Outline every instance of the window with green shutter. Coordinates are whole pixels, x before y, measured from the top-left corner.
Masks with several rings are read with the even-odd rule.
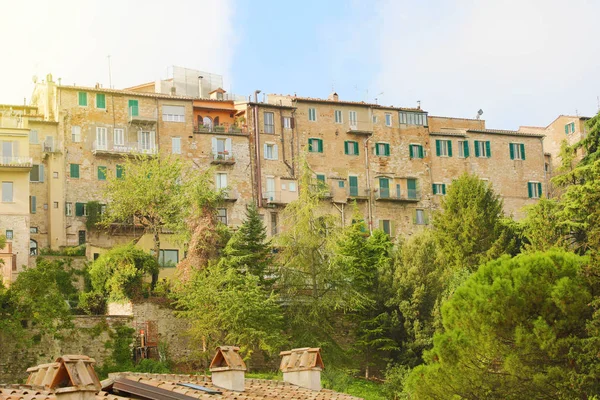
[[[475,155],[475,157],[486,158],[490,158],[491,156],[491,145],[490,141],[474,141]]]
[[[344,150],[346,155],[359,155],[359,147],[358,142],[354,141],[345,141],[344,144]]]
[[[96,107],[98,108],[105,109],[106,107],[106,103],[105,94],[99,93],[97,93],[96,96]]]
[[[73,178],[77,179],[80,178],[80,165],[78,164],[70,164],[70,177]]]
[[[139,107],[138,100],[128,100],[128,115],[131,116],[139,116]]]
[[[410,144],[409,147],[409,156],[411,159],[416,158],[424,158],[424,150],[422,145],[414,144]]]
[[[491,145],[490,141],[486,141],[485,144],[485,148],[486,152],[485,156],[488,158],[492,157],[491,156]]]
[[[442,157],[452,157],[452,144],[451,140],[436,140],[436,155]]]
[[[79,106],[87,106],[87,92],[78,92],[78,102]]]
[[[528,197],[536,199],[541,197],[542,193],[542,184],[539,182],[528,182]]]
[[[468,158],[470,154],[469,153],[469,144],[467,140],[463,140],[465,141],[458,141],[458,146],[459,152],[458,157],[461,158]]]
[[[375,152],[377,156],[390,156],[390,145],[387,143],[376,143],[375,148]]]
[[[97,177],[98,175],[98,180],[106,180],[107,176],[107,167],[105,166],[98,166]]]
[[[349,192],[350,196],[358,196],[359,193],[358,188],[358,177],[356,176],[349,176]]]
[[[85,212],[85,203],[76,203],[75,206],[75,216],[84,216]]]
[[[309,152],[314,152],[323,153],[323,141],[322,139],[314,138],[309,138],[308,141]]]
[[[345,185],[343,180],[339,180],[338,183],[338,187],[340,188],[344,188]]]
[[[389,179],[387,178],[382,177],[380,178],[379,179],[379,194],[380,198],[389,198],[390,196],[389,183]]]
[[[34,214],[36,213],[37,205],[37,200],[36,196],[30,196],[30,213]]]
[[[525,149],[524,144],[520,143],[511,143],[509,144],[510,156],[511,160],[525,160]]]
[[[124,167],[121,165],[117,165],[116,168],[116,175],[117,179],[123,179],[124,177]]]

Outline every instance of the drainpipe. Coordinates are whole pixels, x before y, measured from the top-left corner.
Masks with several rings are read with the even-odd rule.
[[[291,152],[292,164],[291,169],[292,175],[295,179],[295,162],[294,143],[295,137],[294,132],[296,128],[296,122],[295,118],[296,108],[292,109],[292,121],[291,132]]]
[[[287,166],[293,176],[293,169],[292,167],[286,159],[285,154],[285,150],[284,129],[283,115],[282,108],[280,108],[279,111],[280,117],[281,133],[281,137],[280,141],[282,149],[282,159],[285,165]],[[282,106],[281,101],[280,102],[280,106]]]
[[[254,95],[254,117],[255,149],[256,180],[257,198],[257,203],[258,207],[262,207],[262,185],[260,159],[260,142],[259,138],[258,109],[258,95],[260,92],[260,90],[255,90]]]
[[[368,206],[369,222],[368,224],[371,235],[373,231],[373,220],[372,199],[372,195],[370,178],[370,174],[368,154],[368,142],[372,136],[368,136],[364,141],[365,164],[366,172],[367,187],[368,197]]]

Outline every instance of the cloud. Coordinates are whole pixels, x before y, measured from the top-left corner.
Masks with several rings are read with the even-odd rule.
[[[600,94],[598,73],[600,62],[599,42],[600,26],[595,20],[600,11],[600,3],[582,0],[533,0],[422,2],[387,0],[379,4],[381,27],[378,32],[380,70],[374,80],[375,86],[385,87],[386,101],[400,105],[414,105],[417,100],[422,100],[423,107],[435,115],[455,116],[473,118],[478,109],[483,108],[488,127],[514,129],[521,125],[546,125],[559,114],[592,114],[596,112],[596,96]]]
[[[167,67],[177,65],[222,74],[227,77],[230,73],[233,54],[237,41],[233,27],[233,0],[156,1],[152,0],[145,1],[107,0],[100,2],[72,0],[50,1],[12,2],[10,8],[11,18],[4,18],[0,28],[0,37],[7,38],[2,45],[2,61],[0,65],[0,103],[20,103],[24,97],[29,97],[33,86],[31,77],[37,74],[41,80],[48,73],[52,73],[55,79],[62,78],[62,84],[94,85],[97,81],[108,88],[108,55],[111,56],[113,86],[117,89],[167,77]]]

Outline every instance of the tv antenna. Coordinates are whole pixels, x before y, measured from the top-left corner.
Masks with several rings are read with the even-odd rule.
[[[478,120],[480,119],[483,113],[483,110],[481,109],[479,109],[475,118]]]
[[[112,83],[111,66],[111,57],[109,54],[107,57],[108,61],[108,65],[109,81],[109,88],[112,89]]]

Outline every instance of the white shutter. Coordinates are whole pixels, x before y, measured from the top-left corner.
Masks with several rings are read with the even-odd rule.
[[[212,152],[215,156],[218,152],[217,145],[217,139],[218,138],[214,137],[212,139]]]
[[[41,164],[39,166],[39,182],[44,182],[44,166],[45,165]]]
[[[231,156],[232,152],[232,143],[231,138],[227,138],[226,141],[225,145],[225,149]]]
[[[266,159],[270,159],[267,156],[267,144],[264,144],[263,147],[264,147],[263,150],[263,157]]]
[[[274,160],[278,160],[278,145],[273,145],[273,158]]]
[[[17,141],[13,141],[13,157],[20,157],[19,148],[19,142]]]
[[[154,150],[155,148],[155,132],[153,131],[151,132],[150,133],[150,149]]]
[[[0,157],[4,156],[3,155],[4,141],[0,141]]]

